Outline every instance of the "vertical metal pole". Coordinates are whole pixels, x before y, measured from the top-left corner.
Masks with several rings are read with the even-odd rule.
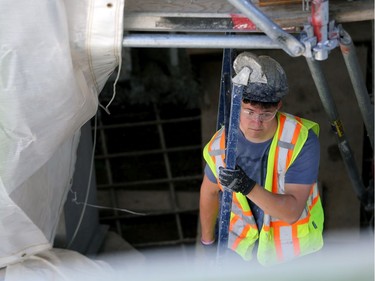
[[[348,70],[357,100],[367,132],[373,150],[374,147],[373,145],[374,139],[374,111],[363,76],[358,60],[355,49],[355,47],[350,36],[344,29],[340,28],[340,48]]]
[[[228,104],[230,107],[230,99],[231,81],[232,67],[233,49],[223,49],[223,57],[222,64],[220,92],[218,108],[218,115],[216,129],[220,129],[222,126],[226,124],[226,133],[227,131],[227,125],[229,118],[229,109]]]
[[[329,5],[328,0],[313,0],[311,6],[311,21],[314,31],[314,33],[317,38],[318,43],[323,43],[327,40],[328,36],[328,29],[327,24],[328,26],[329,11],[328,7]]]
[[[221,77],[220,93],[219,100],[218,112],[217,125],[217,129],[219,129],[223,126],[225,126],[226,141],[227,139],[230,116],[230,103],[231,87],[232,65],[232,59],[233,49],[223,49],[223,55]],[[217,223],[218,232],[218,239],[217,258],[224,256],[227,247],[229,222],[231,205],[227,204],[231,201],[230,195],[221,193],[220,196],[220,206],[219,215]],[[228,207],[229,209],[229,218],[228,215]],[[225,200],[225,203],[222,201]]]
[[[225,163],[227,168],[231,169],[235,169],[236,164],[237,148],[238,134],[243,90],[245,85],[247,85],[250,75],[250,69],[247,67],[243,67],[241,71],[232,79],[232,84],[231,107],[229,124],[226,142],[226,154]],[[217,257],[219,260],[223,258],[228,248],[229,227],[232,199],[232,193],[224,190],[222,195],[219,222],[219,233]]]
[[[311,23],[313,27],[314,33],[317,38],[317,46],[314,48],[316,52],[315,58],[319,60],[324,60],[328,58],[328,48],[327,50],[326,45],[328,38],[328,33],[329,11],[329,0],[313,0],[311,6]]]
[[[332,128],[336,134],[338,141],[338,145],[343,159],[351,181],[354,188],[357,196],[362,203],[365,202],[366,196],[366,191],[357,168],[353,154],[348,141],[347,140],[340,120],[337,112],[335,104],[329,90],[327,81],[324,76],[321,68],[318,62],[314,60],[307,58],[307,63],[309,67],[316,86],[321,100],[324,108],[329,118]]]
[[[239,121],[242,98],[243,85],[233,84],[232,91],[230,116],[228,132],[227,136],[226,155],[226,168],[234,169],[236,165],[236,152],[238,137]],[[224,257],[228,247],[228,242],[229,226],[231,209],[232,199],[232,193],[224,190],[222,194],[220,211],[219,218],[219,232],[218,247],[217,258],[221,259]]]

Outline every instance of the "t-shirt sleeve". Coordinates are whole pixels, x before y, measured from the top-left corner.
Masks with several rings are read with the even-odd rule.
[[[289,168],[285,176],[285,183],[308,184],[312,184],[317,181],[318,177],[320,157],[320,146],[318,138],[315,133],[311,130],[309,130],[308,137],[300,153],[292,164]]]
[[[205,174],[211,182],[216,183],[217,183],[217,180],[215,176],[210,168],[208,164],[206,164],[204,171]]]

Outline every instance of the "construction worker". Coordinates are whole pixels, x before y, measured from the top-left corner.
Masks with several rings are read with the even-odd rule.
[[[217,131],[204,149],[203,155],[206,162],[205,171],[200,193],[201,244],[208,248],[216,243],[215,227],[220,206],[219,199],[220,190],[224,189],[233,192],[228,241],[228,247],[240,256],[246,261],[253,260],[255,255],[260,264],[269,265],[281,263],[320,250],[324,244],[322,236],[324,216],[317,185],[320,154],[320,147],[318,139],[319,128],[318,124],[305,119],[281,112],[282,99],[288,92],[287,78],[283,69],[278,62],[267,56],[257,56],[248,52],[243,52],[235,60],[234,67],[239,65],[249,67],[251,73],[248,84],[244,87],[239,124],[236,163],[235,169],[226,169],[225,164],[225,131],[224,127]]]

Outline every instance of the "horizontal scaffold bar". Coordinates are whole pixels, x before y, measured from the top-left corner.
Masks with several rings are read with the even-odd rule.
[[[124,36],[123,43],[123,47],[164,48],[208,48],[221,49],[226,48],[249,49],[280,49],[280,46],[267,36],[263,35],[219,35],[211,34],[213,35],[195,34],[130,34]]]

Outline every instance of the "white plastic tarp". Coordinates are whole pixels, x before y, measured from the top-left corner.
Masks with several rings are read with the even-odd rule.
[[[124,0],[103,1],[99,0],[0,0],[0,191],[0,268],[20,261],[53,247],[53,240],[66,195],[72,183],[80,127],[96,114],[98,103],[98,96],[108,78],[121,61]]]

